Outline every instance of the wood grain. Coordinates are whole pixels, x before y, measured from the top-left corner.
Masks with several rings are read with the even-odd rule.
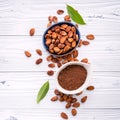
[[[39,109],[31,109],[33,110],[27,109],[9,109],[6,111],[0,112],[1,116],[1,118],[3,118],[3,120],[4,120],[4,118],[9,118],[9,114],[10,116],[11,114],[17,118],[19,118],[21,120],[27,119],[34,120],[32,119],[39,120],[40,118],[43,119],[52,119],[57,118],[55,119],[60,119],[60,112],[63,111],[64,107],[61,109],[54,109],[54,111],[48,108],[46,110],[45,107],[42,111],[38,108]],[[80,114],[80,116],[74,116],[76,117],[71,116],[70,111],[66,111],[66,109],[65,112],[67,112],[69,115],[70,119],[74,119],[79,120],[79,119],[86,120],[102,120],[100,119],[105,120],[111,120],[116,119],[114,120],[119,120],[120,110],[118,109],[110,109],[112,110],[108,109],[84,109],[80,108],[80,111],[79,109],[78,114]],[[7,116],[6,114],[7,112]],[[46,115],[47,113],[47,117]],[[39,117],[40,116],[42,117]]]

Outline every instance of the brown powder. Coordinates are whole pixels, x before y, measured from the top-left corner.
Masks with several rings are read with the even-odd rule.
[[[79,88],[81,86],[82,86],[85,81],[87,74],[87,72],[85,68],[79,65],[70,65],[68,66],[61,71],[58,76],[58,81],[62,88],[66,89],[67,90],[75,90]]]

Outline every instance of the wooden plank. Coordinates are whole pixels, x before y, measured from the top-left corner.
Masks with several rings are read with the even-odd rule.
[[[1,112],[0,110],[1,118],[2,120],[10,118],[10,116],[18,119],[19,118],[21,120],[27,120],[25,119],[34,120],[40,120],[40,118],[46,120],[51,119],[51,120],[56,118],[57,120],[62,119],[60,118],[60,114],[63,110],[64,111],[68,114],[70,119],[77,120],[81,119],[84,120],[88,120],[86,119],[93,120],[119,120],[120,113],[120,109],[90,109],[86,108],[88,109],[84,109],[80,108],[78,111],[78,113],[75,117],[71,116],[70,110],[65,110],[63,106],[63,109],[61,109],[55,108],[54,110],[50,108],[42,109],[41,109],[39,104],[39,108],[35,109],[19,109],[21,108],[15,109],[10,109],[4,110],[3,108]]]
[[[22,72],[24,73],[0,73],[1,78],[0,80],[4,80],[6,81],[4,85],[2,84],[0,84],[0,97],[1,95],[0,103],[2,103],[1,108],[5,109],[9,109],[13,108],[16,109],[21,108],[21,109],[25,108],[28,109],[39,108],[39,104],[38,107],[35,102],[35,99],[38,91],[41,85],[49,78],[42,73],[41,75],[39,72],[33,74],[30,72],[31,73],[26,73]],[[120,74],[115,72],[95,72],[91,81],[90,84],[95,85],[95,90],[91,92],[87,91],[84,91],[84,93],[79,99],[79,101],[82,96],[87,95],[88,97],[88,101],[80,108],[120,108],[120,103],[119,105],[120,97],[120,79],[119,81]],[[53,92],[56,87],[54,77],[49,77],[50,83],[50,90],[48,94],[45,99],[44,99],[40,105],[41,110],[42,109],[47,109],[49,108],[56,109],[52,106],[56,106],[59,108],[57,109],[62,109],[64,105],[64,103],[62,103],[62,106],[60,102],[55,103],[51,103],[50,100],[50,99],[54,94]]]
[[[12,72],[17,71],[47,71],[51,68],[48,68],[48,64],[50,64],[46,61],[45,57],[43,61],[40,65],[36,65],[35,62],[37,58],[38,58],[40,57],[35,57],[30,59],[25,57],[24,54],[24,53],[19,54],[15,53],[17,54],[11,54],[11,56],[2,56],[0,59],[1,63],[0,61],[0,67],[1,65],[0,69],[1,73],[3,71],[14,71]],[[111,54],[105,55],[107,54],[92,54],[91,52],[91,55],[85,54],[81,57],[78,58],[81,59],[86,57],[89,58],[91,63],[92,63],[93,69],[95,71],[120,71],[120,66],[119,62],[120,56]],[[57,70],[57,66],[54,70],[55,71]],[[91,57],[93,56],[97,57],[95,58]]]
[[[0,45],[0,71],[46,71],[48,70],[46,58],[48,55],[48,54],[45,50],[42,43],[42,37],[40,36],[33,37],[23,36],[1,36],[0,39],[1,44]],[[92,43],[88,46],[82,46],[82,48],[78,48],[79,52],[79,56],[78,59],[80,60],[83,58],[87,57],[93,65],[94,71],[119,71],[120,66],[119,62],[120,58],[120,49],[119,45],[120,45],[119,37],[117,36],[114,37],[114,41],[113,38],[110,36],[96,36],[96,40],[90,42]],[[38,47],[39,48],[42,50],[43,50],[43,54],[42,58],[44,59],[43,62],[44,64],[39,65],[35,65],[35,62],[37,58],[39,58],[35,51]],[[32,57],[31,58],[27,58],[24,54],[25,49],[26,50],[28,50],[32,53]],[[82,36],[83,40],[85,37],[86,36]],[[56,71],[57,69],[58,68],[53,69]]]
[[[43,18],[28,20],[10,20],[5,22],[3,19],[1,23],[0,21],[0,35],[28,35],[29,37],[29,32],[30,28],[34,27],[36,30],[35,35],[42,35],[46,29],[47,23],[48,23],[47,19],[47,15],[46,18],[43,19]],[[102,19],[98,17],[93,15],[94,16],[90,18],[86,18],[86,23],[88,24],[84,26],[80,26],[79,29],[82,35],[85,35],[89,33],[92,33],[96,35],[111,35],[111,36],[115,35],[119,35],[120,28],[118,26],[120,25],[119,21],[113,20],[108,19],[110,18],[104,19]],[[59,20],[62,21],[63,21],[63,19]],[[9,19],[8,17],[7,19]],[[109,32],[108,30],[109,28]]]
[[[34,1],[24,0],[26,1],[22,0],[18,2],[14,2],[10,0],[5,1],[1,0],[0,2],[2,3],[0,4],[1,6],[6,5],[6,6],[10,4],[11,6],[12,3],[16,3],[17,5],[17,3],[26,4],[31,5],[29,4],[35,5],[42,4],[46,4],[47,6],[46,1],[47,1],[48,4],[56,4],[54,5],[58,4],[62,4],[68,2],[72,3],[72,4],[76,3],[75,4],[79,3],[86,4],[98,4],[96,3],[103,4],[112,4],[113,2],[113,4],[117,2],[119,2],[119,0],[110,0],[104,1],[106,0],[99,0],[101,1],[97,0],[93,0],[89,1],[88,0],[80,1],[76,0],[72,1],[74,0],[70,0],[58,1],[60,0],[52,1],[52,2],[48,0],[45,1],[40,1],[38,0]]]
[[[56,88],[55,83],[56,79],[55,78],[55,74],[53,77],[49,77],[46,73],[47,72],[39,72],[39,71],[37,72],[6,72],[0,73],[0,91],[7,92],[11,91],[14,92],[14,90],[19,92],[21,91],[32,92],[39,89],[39,88],[45,81],[49,79],[52,86],[51,85],[51,89],[55,89]],[[97,90],[105,89],[105,90],[109,89],[110,90],[119,90],[120,86],[120,79],[119,81],[120,76],[120,72],[93,72],[93,74],[89,84],[90,84],[94,85]]]
[[[51,102],[50,100],[54,95],[53,90],[50,89],[46,97],[41,102],[39,105],[36,102],[36,98],[38,90],[36,90],[32,92],[20,91],[19,92],[14,90],[14,92],[10,91],[4,92],[6,91],[0,91],[1,99],[0,98],[0,103],[2,103],[0,108],[3,109],[8,109],[12,108],[17,109],[19,108],[24,109],[40,108],[39,107],[42,109],[51,108],[53,109],[57,107],[59,109],[60,107],[60,109],[64,108],[65,104],[65,102],[62,103],[58,101],[56,102]],[[92,92],[86,91],[82,95],[78,97],[78,101],[79,100],[84,96],[87,95],[88,97],[87,102],[85,104],[81,104],[81,106],[80,108],[113,108],[120,108],[120,103],[119,105],[120,97],[120,90],[109,90],[101,89],[100,91],[96,89],[96,90]]]
[[[36,105],[35,100],[37,93],[41,85],[47,80],[48,80],[48,77],[43,74],[44,73],[41,74],[38,72],[34,74],[31,74],[31,72],[29,73],[4,73],[0,74],[1,78],[1,80],[6,80],[6,82],[3,86],[3,84],[0,85],[0,94],[1,96],[0,103],[2,103],[1,108],[7,109],[8,108],[12,108],[16,109],[21,108],[21,109],[26,108],[30,108],[28,109],[34,108],[38,108],[39,106]],[[95,85],[95,90],[91,92],[87,91],[84,91],[84,93],[79,99],[79,101],[82,96],[87,95],[88,97],[88,101],[82,106],[80,107],[85,108],[120,108],[120,103],[119,105],[120,97],[120,79],[119,81],[120,74],[115,72],[99,72],[101,73],[95,72],[91,81],[90,84]],[[57,102],[57,104],[56,103],[52,103],[51,104],[50,99],[54,94],[54,89],[56,88],[55,81],[54,77],[49,77],[50,83],[50,90],[48,94],[44,100],[42,102],[40,108],[43,109],[52,108],[54,109],[53,105],[54,107],[56,104],[58,108],[58,109],[64,106],[64,104],[63,102],[61,106],[61,103]]]
[[[14,4],[10,0],[9,3],[4,2],[2,3],[1,4],[2,7],[0,9],[1,13],[0,22],[0,35],[28,35],[28,32],[31,27],[35,27],[36,29],[36,35],[39,35],[44,32],[46,28],[46,23],[47,25],[48,21],[47,19],[49,15],[57,15],[55,11],[59,8],[66,10],[65,6],[66,7],[64,3],[63,2],[61,6],[58,1],[56,3],[58,2],[58,4],[48,4],[46,6],[46,2],[41,2],[43,3],[42,5],[40,1],[35,2],[31,3],[33,1],[27,3],[22,1]],[[120,20],[119,8],[119,1],[115,1],[103,2],[97,1],[96,3],[80,4],[76,4],[79,2],[75,1],[78,2],[75,4],[71,4],[77,9],[78,9],[83,16],[87,24],[86,26],[80,26],[80,30],[82,34],[91,33],[89,32],[99,35],[110,35],[108,34],[115,35],[119,35],[120,28],[118,27],[120,23],[119,20]],[[59,17],[60,22],[61,21],[63,21],[63,19],[64,15],[63,15]],[[44,10],[44,15],[43,13]],[[31,5],[32,3],[32,7]]]
[[[22,16],[27,18],[29,15],[29,17],[33,15],[33,13],[35,13],[34,16],[40,17],[38,16],[40,15],[36,13],[43,13],[43,12],[47,14],[52,12],[56,13],[55,9],[56,10],[58,9],[62,9],[66,10],[66,4],[70,4],[69,3],[73,6],[75,6],[75,8],[83,12],[89,11],[90,13],[93,10],[93,13],[96,12],[100,12],[99,9],[103,11],[105,12],[102,14],[107,13],[111,11],[116,7],[116,9],[119,5],[120,1],[118,0],[111,0],[107,1],[101,0],[102,1],[97,0],[93,0],[89,1],[87,0],[87,3],[86,0],[84,1],[76,1],[78,0],[71,1],[73,0],[59,1],[60,0],[52,1],[52,2],[48,0],[49,1],[38,1],[40,0],[32,1],[27,1],[29,0],[24,1],[22,0],[18,2],[16,2],[8,0],[6,3],[6,1],[2,2],[1,3],[0,11],[2,11],[1,15],[7,16],[8,17],[12,15],[17,16],[18,18]],[[105,9],[109,9],[111,10],[109,11],[104,11]],[[25,13],[29,13],[28,12],[32,14],[26,14],[26,17],[25,14]],[[44,14],[39,14],[42,16],[46,15]],[[94,10],[95,9],[99,10],[97,11],[94,11]],[[104,9],[104,10],[102,9],[103,7]],[[111,7],[113,9],[110,9]],[[6,14],[3,13],[5,12]],[[80,5],[80,9],[79,7]],[[9,15],[8,13],[9,11]],[[86,8],[88,9],[85,9]]]

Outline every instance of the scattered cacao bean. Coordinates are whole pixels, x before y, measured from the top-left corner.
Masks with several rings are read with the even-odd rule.
[[[95,38],[93,34],[90,34],[86,35],[86,38],[89,40],[94,40],[94,38]]]
[[[29,32],[30,36],[33,36],[35,33],[35,28],[31,28]]]
[[[64,13],[64,10],[59,9],[58,11],[57,9],[57,14],[60,15]]]
[[[64,112],[63,113],[62,111],[61,116],[63,119],[68,119],[68,115]]]
[[[85,97],[81,98],[81,102],[83,103],[86,102],[87,98],[87,96],[83,96]]]
[[[91,85],[92,86],[88,86],[87,89],[87,90],[91,91],[95,89],[95,87]]]
[[[49,65],[48,63],[48,67],[53,68],[55,67],[55,64],[54,63],[50,63]]]
[[[24,52],[27,57],[31,57],[31,53],[28,51],[26,51]]]
[[[71,112],[74,117],[77,113],[77,110],[76,109],[72,109]]]
[[[47,70],[47,74],[50,76],[51,76],[55,73],[54,72],[53,70],[49,70],[48,72]]]
[[[42,58],[40,58],[36,60],[36,64],[38,65],[39,64],[43,61]]]
[[[89,45],[91,43],[89,41],[83,40],[82,43],[84,45]]]
[[[51,101],[57,101],[58,100],[58,96],[53,96],[51,99]]]
[[[74,102],[72,106],[76,108],[80,106],[80,103],[79,102],[75,102],[75,104]]]
[[[40,49],[36,49],[36,53],[41,56],[42,55],[42,51]]]

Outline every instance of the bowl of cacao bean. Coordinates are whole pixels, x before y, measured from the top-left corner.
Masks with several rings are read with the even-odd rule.
[[[51,26],[44,32],[43,37],[43,43],[46,50],[51,54],[57,56],[64,56],[73,51],[77,46],[80,40],[80,33],[79,31],[73,23],[67,22],[60,22],[55,24],[54,24]]]
[[[87,86],[90,80],[92,71],[91,68],[91,64],[80,62],[69,62],[60,67],[57,73],[56,78],[56,85],[59,91],[63,92],[61,93],[70,94],[76,94],[83,91],[86,87],[87,89]]]

